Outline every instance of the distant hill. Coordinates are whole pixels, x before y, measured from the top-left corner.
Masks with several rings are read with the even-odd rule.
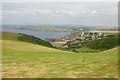
[[[87,25],[73,24],[63,24],[59,25],[61,24],[55,25],[51,25],[53,24],[49,25],[2,25],[3,28],[12,29],[10,28],[15,29],[25,30],[40,31],[47,31],[62,32],[70,32],[80,29],[87,31],[92,30],[118,30],[118,27],[108,26],[97,26]]]

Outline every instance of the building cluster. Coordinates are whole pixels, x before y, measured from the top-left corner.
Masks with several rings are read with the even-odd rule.
[[[94,40],[99,39],[105,38],[107,36],[103,33],[91,32],[81,32],[83,33],[79,36],[72,38],[74,39],[68,40],[65,42],[67,43],[63,45],[62,48],[75,47],[81,47],[82,44],[86,41]]]
[[[83,32],[81,35],[81,40],[92,40],[104,38],[106,35],[103,33],[91,32]]]

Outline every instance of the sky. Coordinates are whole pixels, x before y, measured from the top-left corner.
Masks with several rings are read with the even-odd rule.
[[[0,10],[1,13],[2,11],[2,16],[1,14],[0,18],[2,18],[2,24],[10,24],[14,25],[15,24],[33,25],[50,24],[78,24],[85,25],[102,26],[117,26],[118,24],[118,3],[113,1],[114,2],[13,2],[15,1],[11,2],[4,1],[3,0],[2,7]]]
[[[0,0],[3,2],[118,2],[120,0]]]

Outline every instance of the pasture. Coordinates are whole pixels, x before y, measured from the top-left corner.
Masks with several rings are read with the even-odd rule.
[[[20,34],[18,35],[14,33],[13,32],[11,37],[10,33],[3,33],[3,39],[1,40],[0,41],[2,44],[2,49],[3,73],[3,78],[117,78],[118,76],[118,47],[105,51],[97,53],[77,53],[55,49],[38,45],[33,44],[25,42],[18,41],[16,38],[16,37],[21,35]]]

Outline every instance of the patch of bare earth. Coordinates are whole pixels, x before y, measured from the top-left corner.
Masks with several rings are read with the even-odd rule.
[[[91,32],[95,32],[106,33],[120,33],[120,31],[115,30],[117,31],[110,31],[104,30],[102,31],[89,31]]]
[[[70,78],[75,78],[80,77],[80,74],[82,78],[83,75],[86,75],[90,72],[80,72],[70,71],[67,73],[67,77]]]
[[[3,70],[2,74],[4,78],[19,78],[17,77],[22,78],[23,78],[25,76],[31,76],[30,72],[32,69],[33,68],[23,65],[24,66],[21,65],[19,66],[8,66],[3,68]],[[24,76],[23,75],[24,73]]]

